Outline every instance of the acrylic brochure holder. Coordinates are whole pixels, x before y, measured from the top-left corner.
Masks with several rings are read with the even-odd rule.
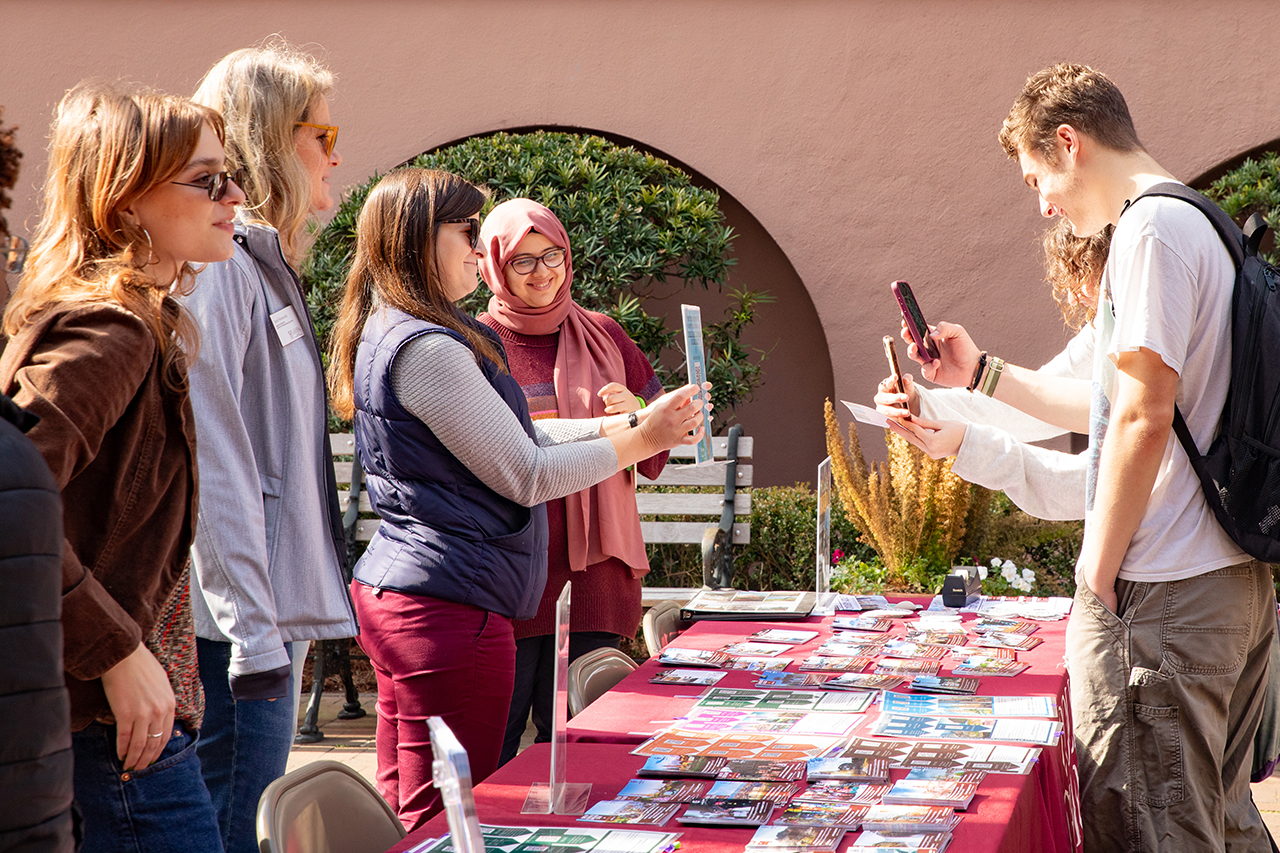
[[[592,787],[590,783],[571,783],[567,781],[568,666],[571,582],[566,582],[556,602],[557,665],[554,675],[554,731],[551,753],[549,783],[536,783],[530,786],[521,814],[544,814],[579,815],[585,812]]]
[[[834,615],[836,595],[831,592],[831,550],[830,546],[832,478],[831,457],[827,456],[819,465],[817,473],[816,550],[815,578],[816,586],[815,605],[810,615],[823,616]]]
[[[485,853],[486,848],[479,825],[472,789],[472,782],[467,753],[445,722],[439,717],[434,716],[427,719],[433,753],[433,782],[440,792],[445,808],[453,849],[459,853]]]

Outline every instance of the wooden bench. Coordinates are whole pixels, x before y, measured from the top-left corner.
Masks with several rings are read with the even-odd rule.
[[[727,435],[712,438],[714,462],[697,466],[694,447],[680,447],[670,452],[669,461],[656,481],[638,477],[636,498],[644,541],[649,544],[682,544],[701,547],[708,528],[717,529],[723,523],[728,471],[733,470],[733,505],[730,549],[750,542],[750,525],[752,469],[753,438],[738,436],[735,458],[729,458],[730,439]],[[371,541],[379,523],[364,485],[363,471],[353,488],[352,475],[356,465],[354,436],[348,432],[330,434],[340,508],[343,512],[350,556],[354,558],[354,543]],[[338,641],[320,641],[315,649],[312,692],[298,741],[313,742],[323,739],[316,722],[326,668],[337,665],[342,675],[347,698],[339,718],[352,718],[365,715],[351,679],[347,648]],[[692,588],[643,587],[642,606],[648,608],[662,600],[685,604],[697,590]],[[662,492],[666,487],[685,487],[681,492]],[[348,577],[355,564],[347,566]]]
[[[712,439],[715,462],[699,466],[694,465],[695,451],[694,447],[681,447],[672,451],[668,462],[658,480],[650,481],[639,477],[637,481],[637,501],[644,541],[649,544],[670,543],[701,547],[708,527],[719,527],[729,487],[725,477],[731,468],[734,472],[732,546],[746,545],[750,540],[751,486],[753,482],[753,438],[738,436],[735,458],[728,458],[729,436],[717,436]],[[647,608],[661,601],[687,602],[697,590],[692,588],[644,587],[641,604]],[[663,487],[696,487],[696,492],[662,492]],[[692,517],[696,520],[668,520],[673,517]]]

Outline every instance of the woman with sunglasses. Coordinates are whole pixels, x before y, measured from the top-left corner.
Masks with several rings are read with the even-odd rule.
[[[543,502],[580,491],[664,450],[700,439],[701,411],[691,385],[662,396],[631,420],[622,415],[582,420],[531,421],[525,395],[509,370],[499,336],[454,306],[477,286],[479,218],[484,191],[447,172],[400,168],[386,176],[371,190],[358,221],[356,250],[334,336],[329,376],[334,408],[341,416],[354,418],[357,451],[367,474],[370,497],[383,522],[356,568],[352,591],[361,623],[360,641],[378,673],[377,786],[408,828],[419,825],[442,807],[433,778],[427,717],[441,715],[467,750],[473,782],[483,781],[497,766],[508,715],[516,656],[512,622],[535,614],[546,582],[547,526]]]
[[[581,308],[571,297],[573,266],[567,231],[551,209],[529,199],[512,199],[493,207],[480,230],[484,254],[479,263],[482,276],[494,294],[479,321],[493,329],[503,342],[513,376],[526,396],[532,418],[542,424],[553,418],[588,418],[635,412],[664,392],[647,358],[613,319]],[[635,498],[635,471],[627,469],[581,492],[547,502],[549,528],[548,581],[535,618],[515,623],[516,675],[501,764],[516,756],[531,710],[539,742],[549,742],[553,728],[553,679],[556,663],[555,602],[566,581],[573,581],[569,661],[597,648],[619,648],[620,637],[634,637],[641,618],[641,579],[649,569]],[[660,474],[668,456],[662,452],[637,464],[640,473],[653,480]]]
[[[193,608],[207,711],[199,749],[205,779],[218,812],[227,853],[256,852],[255,808],[266,785],[284,773],[296,723],[293,648],[308,641],[354,637],[357,627],[341,569],[346,555],[327,427],[327,407],[320,354],[297,272],[305,252],[304,228],[313,214],[333,207],[329,171],[341,163],[328,102],[334,77],[312,57],[279,40],[228,54],[207,73],[193,99],[223,113],[227,129],[227,157],[249,198],[235,224],[235,256],[200,272],[200,287],[185,301],[201,327],[202,347],[190,371],[201,475],[200,519],[193,550]]]
[[[196,488],[195,434],[187,387],[187,363],[199,334],[174,295],[187,292],[195,281],[191,265],[222,261],[233,254],[233,214],[245,195],[225,174],[221,117],[182,98],[126,93],[90,83],[71,90],[59,105],[53,128],[44,209],[23,277],[3,316],[3,332],[10,337],[0,360],[0,390],[40,419],[26,434],[36,444],[60,486],[63,509],[62,592],[63,658],[70,701],[75,795],[83,814],[84,850],[222,850],[222,842],[194,746],[204,707],[194,648],[188,576],[188,550],[194,535]],[[44,701],[56,709],[65,699],[53,691],[32,697],[23,713],[41,714]]]

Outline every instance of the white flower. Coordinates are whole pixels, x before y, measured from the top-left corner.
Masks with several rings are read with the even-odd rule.
[[[1022,569],[1022,577],[1026,580],[1030,582],[1035,580],[1035,571],[1029,568]]]
[[[998,558],[992,558],[990,562],[990,566],[994,568],[999,568],[1001,564],[1001,560]]]
[[[1017,569],[1016,565],[1010,560],[1005,560],[1003,563],[1003,568],[1011,570],[1016,571]]]
[[[1017,577],[1016,568],[1010,564],[1006,563],[1002,568],[1001,573],[1004,579],[1010,581]]]
[[[980,580],[984,580],[988,577],[988,572],[987,567],[983,566],[978,566],[977,569],[978,575]]]

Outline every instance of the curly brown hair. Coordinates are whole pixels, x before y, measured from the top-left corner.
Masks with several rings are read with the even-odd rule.
[[[1053,289],[1053,296],[1061,311],[1065,322],[1071,329],[1078,330],[1091,321],[1095,315],[1099,285],[1108,256],[1113,227],[1109,224],[1097,234],[1084,238],[1075,236],[1069,221],[1064,218],[1060,218],[1043,236],[1046,276]]]
[[[1053,165],[1056,159],[1054,139],[1057,128],[1066,123],[1109,148],[1123,152],[1142,150],[1126,101],[1116,85],[1104,74],[1086,65],[1059,63],[1030,76],[1006,118],[999,135],[1000,144],[1010,158],[1017,158],[1019,150],[1038,153]]]

